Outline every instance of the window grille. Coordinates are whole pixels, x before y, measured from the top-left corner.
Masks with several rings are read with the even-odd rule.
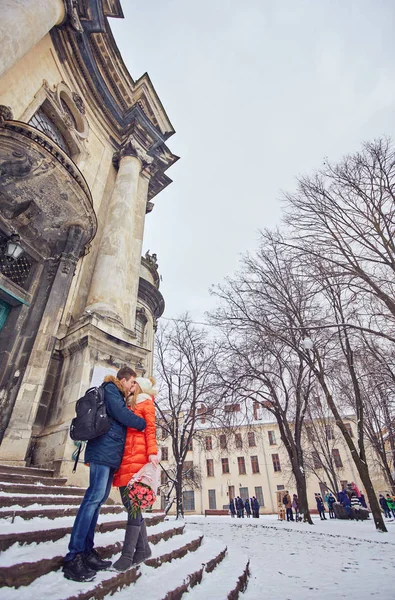
[[[71,152],[66,140],[63,134],[60,130],[56,124],[44,111],[41,106],[32,117],[29,122],[29,124],[42,132],[53,140],[64,152],[70,156]]]

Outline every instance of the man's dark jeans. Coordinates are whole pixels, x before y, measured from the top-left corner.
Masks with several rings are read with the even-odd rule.
[[[90,483],[79,509],[74,523],[68,549],[69,551],[64,560],[67,562],[71,560],[79,553],[89,554],[92,550],[94,546],[94,538],[95,530],[101,506],[107,499],[111,489],[115,469],[105,465],[94,463],[90,463]]]

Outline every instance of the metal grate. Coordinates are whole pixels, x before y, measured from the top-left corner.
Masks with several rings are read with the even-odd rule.
[[[16,260],[5,255],[5,251],[7,239],[1,232],[0,234],[0,273],[1,273],[15,283],[25,289],[27,288],[26,283],[33,264],[33,261],[25,252]]]
[[[54,121],[46,114],[42,108],[39,108],[30,120],[29,124],[34,127],[41,131],[49,137],[56,143],[69,155],[71,154],[67,143],[65,138]]]

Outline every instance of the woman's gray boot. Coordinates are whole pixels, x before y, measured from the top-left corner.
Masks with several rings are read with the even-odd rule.
[[[133,564],[138,564],[144,561],[149,558],[152,554],[149,544],[147,534],[146,526],[145,521],[143,521],[140,528],[140,533],[137,542],[133,558]]]
[[[111,566],[118,571],[125,571],[129,569],[132,565],[136,547],[140,532],[141,527],[135,525],[127,524],[125,533],[125,537],[121,557]]]

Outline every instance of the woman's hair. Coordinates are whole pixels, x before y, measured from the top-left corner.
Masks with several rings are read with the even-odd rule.
[[[135,387],[133,394],[129,395],[128,399],[127,400],[127,404],[133,411],[136,406],[137,402],[137,396],[142,393],[142,391],[140,387],[136,382]]]
[[[143,392],[139,384],[136,381],[135,388],[133,394],[130,395],[127,400],[127,404],[133,411],[136,406],[137,402],[137,398],[139,394],[143,393]],[[154,386],[156,382],[155,378],[151,377],[148,378],[152,385],[152,387]],[[154,388],[151,392],[154,397],[156,396],[157,392]]]

